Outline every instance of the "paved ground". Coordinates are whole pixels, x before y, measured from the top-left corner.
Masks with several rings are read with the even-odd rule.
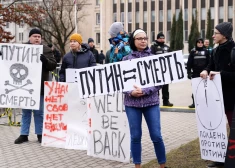
[[[0,126],[0,168],[16,168],[20,167],[29,168],[82,168],[86,167],[89,168],[129,168],[133,167],[133,164],[125,164],[118,162],[105,160],[87,156],[85,151],[71,150],[53,148],[41,147],[37,141],[36,137],[33,133],[33,125],[31,128],[31,132],[29,138],[29,142],[18,145],[14,145],[14,141],[19,135],[20,127]],[[169,112],[162,112],[161,115],[162,129],[162,133],[164,140],[167,152],[180,146],[196,138],[197,137],[196,122],[195,113]],[[171,100],[175,105],[185,107],[191,103],[191,89],[189,80],[181,83],[174,84],[170,86]],[[151,160],[156,158],[153,150],[153,146],[149,137],[148,131],[146,127],[146,123],[143,123],[142,154],[142,160],[144,164]],[[20,119],[20,115],[16,119],[18,122]],[[2,122],[6,118],[1,118]]]

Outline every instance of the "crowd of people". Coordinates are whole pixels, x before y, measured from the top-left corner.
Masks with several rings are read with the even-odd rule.
[[[160,32],[149,48],[148,45],[148,35],[143,29],[136,29],[130,34],[124,31],[123,23],[119,22],[114,22],[110,27],[109,31],[110,37],[109,41],[111,49],[107,51],[105,56],[102,50],[100,54],[95,48],[93,39],[89,38],[87,43],[83,43],[82,35],[75,33],[70,36],[70,51],[63,56],[61,68],[59,74],[59,82],[66,82],[65,70],[68,68],[76,68],[76,69],[94,66],[104,63],[110,63],[143,57],[170,52],[170,46],[165,45],[165,38],[164,33]],[[212,79],[216,74],[220,74],[221,76],[225,110],[229,125],[231,127],[232,118],[235,102],[235,56],[231,52],[235,44],[232,38],[232,34],[233,28],[231,23],[227,22],[219,23],[215,28],[213,37],[214,41],[218,46],[213,49],[209,44],[209,40],[200,38],[195,41],[195,47],[191,51],[188,60],[187,67],[188,79],[199,77]],[[134,84],[133,90],[124,93],[124,102],[126,113],[129,123],[131,139],[131,154],[136,168],[141,167],[141,142],[142,130],[141,126],[142,120],[142,116],[144,116],[148,126],[149,132],[160,168],[164,168],[166,161],[166,155],[164,143],[161,135],[159,90],[162,89],[162,93],[163,105],[172,107],[173,105],[169,100],[169,85],[157,86],[142,89]],[[52,45],[43,46],[43,53],[40,58],[43,67],[42,69],[41,102],[39,110],[34,110],[35,130],[40,143],[42,136],[43,112],[43,82],[48,79],[49,71],[53,71],[56,67],[56,63],[60,62],[61,57]],[[22,110],[22,124],[20,136],[14,142],[18,144],[28,141],[29,130],[31,118],[31,110]],[[32,29],[29,34],[29,44],[41,45],[41,32],[37,29]],[[224,163],[213,162],[210,167]],[[196,107],[193,98],[193,104],[188,107],[192,108]]]

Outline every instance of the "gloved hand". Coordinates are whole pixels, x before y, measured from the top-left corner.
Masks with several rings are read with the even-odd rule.
[[[118,45],[118,50],[122,49],[124,47],[124,43],[122,42],[121,41]]]
[[[49,61],[48,60],[45,55],[41,54],[40,57],[41,62],[45,64]]]
[[[192,77],[191,73],[187,73],[189,74],[187,75],[188,79],[191,79]]]

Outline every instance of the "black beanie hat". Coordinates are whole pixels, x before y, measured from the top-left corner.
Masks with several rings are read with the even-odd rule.
[[[223,35],[228,39],[230,39],[232,36],[233,27],[231,23],[229,22],[223,22],[219,24],[214,28],[216,29]]]
[[[161,38],[165,38],[164,34],[162,32],[158,33],[157,38],[157,39]]]
[[[88,39],[88,45],[90,42],[94,42],[95,41],[91,38]]]
[[[29,33],[29,37],[34,34],[38,34],[42,35],[40,30],[36,28],[32,29]]]

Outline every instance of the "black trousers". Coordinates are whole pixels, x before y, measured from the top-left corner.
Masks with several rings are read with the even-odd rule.
[[[168,103],[169,99],[169,85],[167,84],[168,85],[163,85],[162,90],[162,95],[163,103]]]

